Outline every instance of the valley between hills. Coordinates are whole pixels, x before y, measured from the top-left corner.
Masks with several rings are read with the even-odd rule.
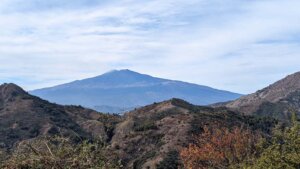
[[[97,78],[79,81],[51,88],[27,92],[17,85],[9,83],[0,85],[0,167],[6,169],[22,169],[37,168],[53,169],[70,168],[74,169],[97,168],[169,169],[184,168],[190,169],[213,168],[300,168],[300,129],[299,125],[300,109],[300,73],[293,74],[255,93],[244,96],[230,92],[218,90],[207,87],[155,78],[127,70],[108,73]],[[107,105],[108,102],[96,101],[98,97],[104,100],[114,93],[110,99],[115,99],[110,106],[116,106],[120,99],[122,107],[133,107],[123,114],[109,113],[102,113],[92,109],[97,105]],[[91,89],[98,89],[91,97],[94,103],[88,102],[87,96]],[[163,88],[173,88],[177,93],[165,96],[164,92],[172,92]],[[55,95],[60,92],[64,92],[65,97],[57,100],[61,95]],[[148,92],[152,91],[151,99],[147,100]],[[84,105],[78,103],[81,98],[86,101]],[[67,101],[69,97],[75,97],[72,103]],[[117,91],[121,92],[123,96],[119,98]],[[122,79],[119,85],[115,79]],[[85,93],[75,92],[77,90],[85,91]],[[132,104],[140,98],[137,104]],[[158,99],[154,103],[153,98]],[[158,98],[159,94],[163,95]]]

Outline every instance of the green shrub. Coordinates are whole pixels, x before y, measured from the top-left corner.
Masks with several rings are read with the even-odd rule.
[[[299,169],[300,167],[300,126],[299,122],[298,122],[295,114],[293,114],[292,121],[292,125],[293,126],[285,128],[282,132],[282,130],[278,128],[274,131],[274,134],[270,142],[265,142],[261,148],[262,150],[260,157],[256,160],[254,164],[251,168],[256,169],[266,168],[279,169],[283,168],[288,169]]]
[[[267,138],[263,138],[257,146],[256,149],[257,154],[247,159],[238,165],[233,165],[229,168],[259,169],[300,169],[300,125],[296,118],[296,114],[293,114],[290,127],[277,126],[273,131],[272,135]]]
[[[157,130],[158,128],[154,122],[152,121],[145,121],[144,123],[136,124],[135,123],[134,130],[135,131],[139,132],[143,131],[152,130]]]
[[[179,153],[176,151],[171,151],[167,154],[166,158],[162,159],[164,160],[162,161],[157,165],[157,169],[175,169],[182,168],[183,166],[181,162],[180,161]]]
[[[133,165],[133,169],[138,169],[142,168],[142,165],[149,159],[155,157],[156,153],[155,151],[150,151],[146,153],[139,158],[135,161],[134,161]]]

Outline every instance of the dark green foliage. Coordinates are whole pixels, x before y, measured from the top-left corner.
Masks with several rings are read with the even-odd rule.
[[[195,106],[181,99],[179,99],[175,98],[171,100],[171,103],[176,106],[188,109],[194,108]]]
[[[253,130],[258,130],[264,132],[262,133],[270,134],[272,130],[278,122],[279,121],[271,117],[249,116],[243,116],[235,112],[227,111],[223,109],[214,109],[216,110],[211,110],[211,113],[200,111],[198,113],[194,113],[194,115],[198,118],[195,118],[192,124],[192,131],[191,129],[192,134],[198,134],[202,132],[202,127],[205,125],[209,125],[215,123],[221,124],[225,125],[230,128],[234,126],[242,126],[251,128]]]
[[[289,109],[289,106],[285,103],[277,102],[279,103],[274,103],[266,102],[265,104],[264,102],[254,114],[258,116],[265,117],[273,117],[273,118],[282,120],[283,119],[290,119],[289,115],[285,113],[283,113]]]
[[[297,121],[295,113],[292,118],[292,126],[284,129],[283,130],[279,128],[275,129],[272,139],[269,141],[265,140],[263,144],[260,147],[262,152],[258,159],[254,162],[251,168],[256,169],[264,168],[281,169],[300,169],[300,123]]]
[[[181,113],[179,109],[176,107],[174,108],[173,108],[169,110],[158,112],[152,115],[151,118],[152,120],[157,121],[163,119],[163,118],[172,116],[177,115]]]
[[[180,159],[179,154],[176,150],[168,152],[167,156],[157,165],[157,169],[175,169],[182,168],[183,166]]]
[[[144,123],[136,124],[135,123],[134,130],[137,131],[142,131],[153,130],[157,130],[158,128],[153,121],[145,121]]]
[[[120,115],[114,114],[113,115],[107,114],[103,114],[102,113],[101,118],[97,119],[99,121],[103,123],[104,125],[104,129],[107,135],[107,140],[104,141],[109,142],[110,142],[114,134],[114,131],[117,124],[122,120]]]
[[[231,164],[229,168],[236,169],[234,168],[257,169],[300,169],[300,123],[296,119],[295,113],[292,118],[290,127],[285,127],[281,125],[276,126],[276,127],[271,134],[272,135],[261,139],[259,143],[255,146],[255,153],[250,156],[239,164]]]
[[[203,130],[202,129],[204,126],[209,125],[225,126],[229,128],[233,127],[234,126],[240,126],[244,124],[244,120],[242,116],[234,112],[230,112],[225,110],[214,111],[216,110],[212,110],[208,111],[200,111],[196,113],[192,113],[195,117],[192,122],[191,125],[192,127],[190,133],[192,135],[196,135],[200,134]]]
[[[251,129],[255,130],[259,130],[263,132],[264,133],[271,134],[273,128],[279,123],[278,120],[275,119],[271,117],[267,117],[251,116],[245,116],[244,118],[245,124],[247,124]]]
[[[209,107],[200,106],[196,106],[185,101],[180,99],[175,98],[171,100],[172,104],[175,106],[182,108],[187,109],[191,112],[195,113],[201,111],[212,111],[213,109]]]
[[[300,113],[299,111],[298,111],[300,107],[300,91],[297,91],[290,93],[288,96],[282,99],[277,102],[273,103],[268,102],[262,103],[256,112],[254,112],[254,114],[259,116],[266,117],[272,117],[279,120],[286,122],[290,122],[291,117],[294,111],[299,117]]]
[[[2,162],[6,161],[6,158],[7,158],[7,153],[5,149],[2,149],[0,148],[0,167],[1,167],[1,164]],[[1,146],[0,146],[1,147]]]
[[[147,152],[139,158],[138,159],[134,161],[133,165],[133,169],[141,169],[143,165],[147,160],[152,158],[155,157],[156,154],[155,151],[151,151]]]
[[[164,143],[162,140],[162,139],[164,136],[164,134],[155,134],[157,135],[153,135],[151,139],[153,144],[158,145],[156,146],[160,145],[163,145]]]

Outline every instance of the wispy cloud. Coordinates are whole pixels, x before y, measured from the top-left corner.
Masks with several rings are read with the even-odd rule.
[[[125,0],[121,1],[105,0],[90,0],[86,1],[78,0],[29,0],[25,2],[20,0],[1,0],[0,5],[0,82],[12,81],[18,83],[28,89],[38,88],[96,75],[112,69],[128,68],[142,72],[168,78],[183,80],[244,93],[252,92],[290,73],[300,70],[300,56],[300,13],[298,9],[300,2],[296,0],[256,0],[252,1],[236,0],[158,0],[149,1]]]

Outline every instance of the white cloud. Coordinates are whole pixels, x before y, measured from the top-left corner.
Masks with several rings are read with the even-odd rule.
[[[50,0],[46,1],[38,0],[29,0],[25,2],[18,0],[2,0],[0,4],[0,63],[2,63],[0,71],[0,82],[11,81],[18,83],[28,89],[43,87],[69,81],[97,75],[112,69],[128,68],[162,77],[188,81],[243,93],[252,92],[300,68],[296,63],[300,61],[299,53],[300,21],[299,1],[295,0],[280,1],[260,0],[249,1],[239,0],[162,0],[144,1],[131,0],[117,1],[102,1],[92,0],[88,1]]]

